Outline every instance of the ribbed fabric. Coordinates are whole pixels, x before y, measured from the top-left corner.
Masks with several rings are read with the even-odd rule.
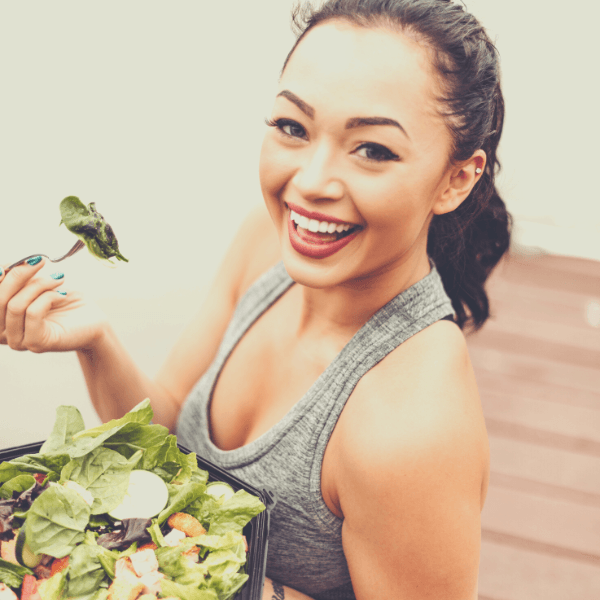
[[[423,329],[454,312],[434,264],[428,275],[385,305],[359,330],[305,394],[279,423],[253,442],[234,450],[224,451],[215,446],[210,439],[208,418],[210,398],[217,379],[229,355],[247,330],[293,283],[280,262],[257,280],[240,301],[213,363],[188,396],[178,420],[177,435],[181,443],[206,459],[226,469],[256,487],[272,489],[277,495],[277,503],[272,511],[267,562],[267,576],[278,582],[303,592],[316,600],[355,600],[350,577],[342,547],[341,530],[343,521],[331,512],[322,498],[320,485],[322,460],[327,443],[348,398],[362,376],[404,341]]]

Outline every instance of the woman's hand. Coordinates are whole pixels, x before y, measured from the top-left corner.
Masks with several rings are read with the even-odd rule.
[[[0,266],[0,344],[5,344],[15,350],[39,353],[51,351],[66,351],[83,349],[91,345],[102,336],[106,321],[104,316],[98,308],[85,302],[79,292],[61,289],[65,279],[60,272],[47,273],[42,270],[46,261],[42,259],[39,263],[32,264],[24,263],[6,273]]]

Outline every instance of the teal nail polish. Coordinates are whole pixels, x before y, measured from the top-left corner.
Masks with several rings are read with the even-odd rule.
[[[4,273],[2,268],[0,266],[0,277],[2,277],[3,273]]]
[[[57,293],[63,296],[66,296],[67,294],[67,292],[63,291],[57,290]]]
[[[64,273],[60,272],[58,272],[51,274],[51,276],[54,280],[59,280],[63,278],[64,278]]]
[[[26,261],[30,266],[34,266],[41,262],[42,258],[41,256],[37,256],[29,259]]]

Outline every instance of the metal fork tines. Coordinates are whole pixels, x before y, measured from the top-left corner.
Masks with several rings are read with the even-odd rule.
[[[30,259],[38,257],[38,256],[47,258],[51,262],[56,263],[66,259],[73,255],[83,248],[86,245],[79,239],[70,250],[64,255],[58,258],[53,259],[43,254],[34,254],[30,256],[24,258],[14,263],[8,267],[5,271],[6,272]]]

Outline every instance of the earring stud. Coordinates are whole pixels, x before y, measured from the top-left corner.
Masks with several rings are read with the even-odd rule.
[[[475,172],[476,174],[480,174],[482,173],[482,169],[480,168],[476,168]]]

